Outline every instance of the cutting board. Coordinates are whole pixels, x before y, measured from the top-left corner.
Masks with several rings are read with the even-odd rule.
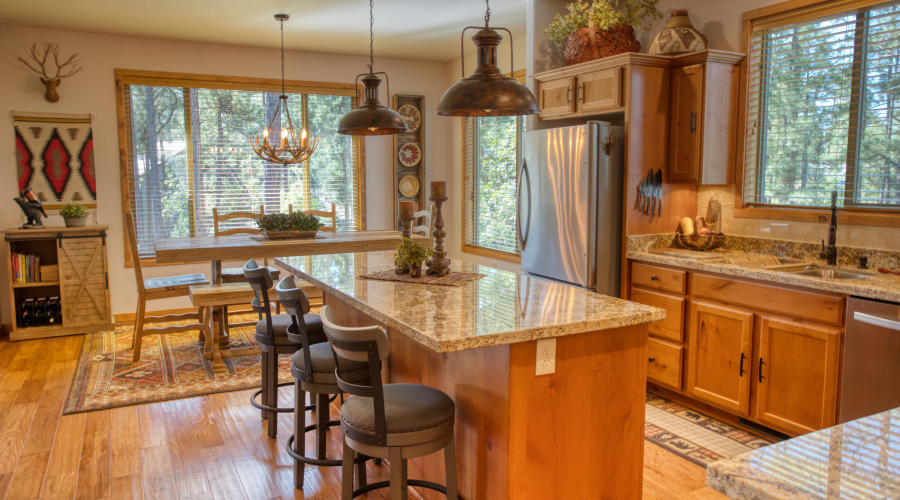
[[[648,250],[651,253],[669,256],[699,260],[707,260],[720,259],[724,256],[720,253],[711,253],[684,249],[670,248],[658,248]]]

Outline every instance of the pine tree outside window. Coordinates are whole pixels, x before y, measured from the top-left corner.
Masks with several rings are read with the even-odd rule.
[[[838,191],[838,205],[846,209],[891,211],[900,208],[900,1],[883,3],[842,1],[809,8],[807,12],[792,12],[753,21],[748,62],[749,74],[746,139],[742,198],[747,207],[811,208],[829,206],[831,190]]]

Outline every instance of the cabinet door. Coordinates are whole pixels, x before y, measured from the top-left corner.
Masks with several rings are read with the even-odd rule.
[[[652,338],[648,338],[648,368],[647,377],[651,380],[678,390],[682,389],[682,364],[684,348],[678,345]]]
[[[702,117],[703,65],[697,64],[673,69],[671,79],[670,124],[668,178],[670,182],[699,182],[701,166]]]
[[[773,317],[762,317],[760,323],[760,340],[755,379],[756,419],[792,433],[802,434],[822,429],[835,424],[841,330],[834,328]]]
[[[588,73],[577,78],[577,99],[579,112],[611,110],[622,106],[622,81],[621,76],[622,68],[613,68],[604,70]]]
[[[631,291],[630,300],[643,304],[664,309],[666,310],[666,319],[648,324],[648,332],[652,335],[680,342],[683,340],[683,323],[685,298],[678,296],[632,287]]]
[[[111,322],[106,272],[107,268],[104,238],[61,239],[58,251],[61,296],[63,311],[63,325],[69,327]]]
[[[539,83],[539,106],[541,110],[540,116],[543,117],[558,115],[570,114],[575,112],[575,99],[573,94],[574,78],[564,78]]]
[[[691,303],[689,369],[687,391],[694,397],[733,412],[747,415],[749,410],[750,371],[753,324],[753,312],[744,309],[711,302],[695,301]]]

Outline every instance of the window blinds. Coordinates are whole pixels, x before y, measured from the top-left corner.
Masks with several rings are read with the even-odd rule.
[[[123,89],[127,145],[126,155],[130,206],[135,214],[139,251],[142,256],[154,256],[154,239],[213,235],[212,207],[216,207],[220,213],[239,211],[257,212],[262,204],[266,213],[287,212],[290,204],[294,210],[330,209],[331,203],[336,203],[338,230],[360,230],[360,155],[358,138],[336,134],[339,119],[352,108],[354,97],[344,89],[343,94],[292,93],[288,101],[295,126],[307,128],[312,136],[319,136],[319,145],[312,157],[302,164],[284,165],[264,161],[251,150],[250,140],[268,126],[278,102],[278,91],[162,85],[126,84]],[[227,221],[225,228],[255,225],[250,220]],[[272,127],[277,131],[282,127],[279,116]]]
[[[747,145],[745,149],[744,196],[748,205],[807,206],[828,206],[832,189],[839,192],[838,202],[844,206],[893,207],[900,205],[900,2],[896,1],[752,32],[748,65],[749,71]]]

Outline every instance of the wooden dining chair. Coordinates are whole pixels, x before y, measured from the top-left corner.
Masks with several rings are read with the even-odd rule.
[[[320,231],[329,232],[336,232],[337,219],[336,208],[336,204],[332,203],[330,211],[312,210],[302,211],[303,214],[308,215],[313,215],[322,218],[330,219],[332,225],[328,226],[324,226],[319,229]],[[289,213],[293,213],[293,205],[289,203]]]
[[[428,237],[433,241],[432,231],[433,233],[434,226],[435,204],[432,202],[430,210],[421,210],[414,213],[415,221],[417,225],[412,228],[411,232],[414,234],[420,234]],[[421,221],[421,224],[418,224]]]
[[[194,330],[200,330],[203,337],[209,341],[212,337],[207,330],[206,323],[202,307],[195,312],[157,316],[146,316],[146,307],[147,301],[174,297],[189,296],[189,286],[209,284],[208,280],[202,273],[156,278],[143,278],[133,213],[129,211],[125,215],[126,229],[138,291],[138,299],[132,343],[134,363],[140,361],[142,337],[149,335],[160,334],[178,333]],[[198,320],[194,323],[150,328],[145,327],[146,323],[183,321],[181,320]]]

